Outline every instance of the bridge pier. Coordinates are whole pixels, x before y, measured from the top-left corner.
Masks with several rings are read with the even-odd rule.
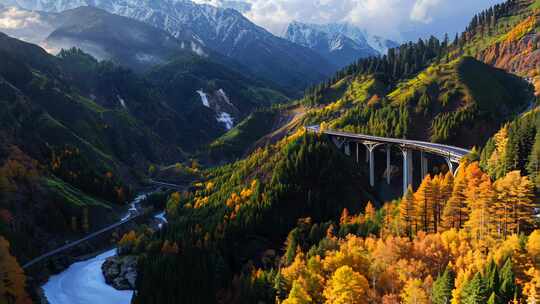
[[[345,139],[342,139],[338,137],[334,136],[332,136],[332,140],[334,144],[335,144],[338,149],[341,149],[344,143],[345,143]]]
[[[449,171],[453,174],[451,175],[455,175],[454,166],[450,158],[449,157],[445,157],[445,160],[447,163]]]
[[[447,163],[449,170],[454,176],[459,169],[459,162],[470,151],[466,149],[440,144],[413,140],[390,138],[345,132],[327,130],[323,130],[318,126],[309,126],[305,128],[310,132],[328,135],[337,148],[349,156],[353,153],[351,145],[356,144],[356,162],[360,164],[360,144],[366,145],[366,162],[369,163],[369,173],[371,186],[375,185],[375,162],[374,151],[377,146],[382,145],[386,145],[387,159],[386,167],[387,171],[386,183],[391,184],[391,146],[394,145],[400,147],[403,155],[403,189],[405,193],[409,186],[413,186],[413,151],[421,151],[421,171],[420,176],[423,178],[429,174],[429,160],[426,156],[427,153],[443,157]]]
[[[375,160],[374,156],[375,150],[377,147],[381,145],[381,143],[367,142],[363,142],[363,143],[366,147],[366,154],[369,164],[369,171],[370,183],[371,187],[375,187]]]
[[[359,163],[360,163],[359,154],[360,147],[360,143],[358,141],[356,144],[356,162]]]
[[[404,147],[402,147],[403,161],[403,194],[405,195],[409,186],[412,186],[413,178],[413,169],[412,150]]]
[[[387,180],[387,184],[390,185],[391,183],[391,147],[390,145],[386,145],[386,170],[387,174],[386,178]]]
[[[351,156],[350,142],[346,142],[345,145],[345,151],[344,151],[347,156]]]
[[[421,151],[421,174],[422,180],[427,176],[428,172],[428,160],[426,156],[424,151]]]

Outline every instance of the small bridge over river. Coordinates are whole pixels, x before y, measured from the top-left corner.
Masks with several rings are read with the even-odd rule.
[[[454,175],[459,168],[461,159],[471,152],[469,150],[453,146],[428,142],[405,139],[390,138],[330,130],[321,130],[319,126],[310,126],[306,127],[307,131],[329,136],[336,146],[350,156],[353,149],[356,151],[356,161],[360,163],[360,146],[363,145],[366,151],[366,160],[369,164],[370,186],[375,186],[375,154],[376,148],[384,147],[386,154],[386,175],[387,183],[390,184],[391,180],[391,147],[398,147],[401,151],[403,158],[403,191],[406,192],[409,186],[413,185],[413,151],[420,152],[421,177],[423,178],[428,174],[429,168],[427,154],[441,157],[445,160],[449,170]]]

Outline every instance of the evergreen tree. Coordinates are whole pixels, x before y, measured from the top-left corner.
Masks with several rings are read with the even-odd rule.
[[[292,288],[287,299],[286,300],[281,303],[283,304],[307,304],[312,303],[312,300],[308,293],[305,290],[298,280],[295,280],[293,283]]]
[[[530,176],[531,180],[538,190],[540,187],[540,132],[537,132],[535,138],[533,147],[528,159],[527,171]]]
[[[497,298],[495,292],[492,292],[491,295],[488,300],[487,304],[498,304]]]
[[[480,273],[477,273],[471,281],[467,282],[462,291],[461,298],[462,299],[461,303],[466,304],[483,304],[487,302],[489,294],[487,289],[485,280],[482,277]]]
[[[496,264],[492,259],[486,268],[485,272],[485,276],[488,290],[493,291],[498,291],[499,289],[499,273],[498,268]]]
[[[500,283],[499,294],[502,303],[507,303],[514,299],[517,291],[517,288],[515,280],[515,275],[513,271],[513,264],[511,258],[508,258],[503,266],[500,271]]]
[[[455,277],[453,272],[447,267],[442,275],[439,275],[437,279],[434,283],[432,289],[432,295],[431,299],[433,304],[449,304],[452,298],[452,291],[454,287],[454,283]]]

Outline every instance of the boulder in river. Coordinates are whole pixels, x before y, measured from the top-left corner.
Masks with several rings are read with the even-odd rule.
[[[116,256],[110,257],[104,262],[102,266],[102,270],[106,283],[112,286],[118,290],[134,290],[137,273],[137,256]]]

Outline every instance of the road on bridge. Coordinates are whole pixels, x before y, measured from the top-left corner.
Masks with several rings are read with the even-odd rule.
[[[326,130],[321,132],[319,126],[310,126],[306,128],[308,131],[346,138],[363,141],[378,143],[395,144],[403,147],[412,148],[440,155],[446,157],[450,157],[451,160],[458,163],[462,158],[472,151],[465,149],[453,146],[422,141],[403,139],[390,138],[345,132]]]

